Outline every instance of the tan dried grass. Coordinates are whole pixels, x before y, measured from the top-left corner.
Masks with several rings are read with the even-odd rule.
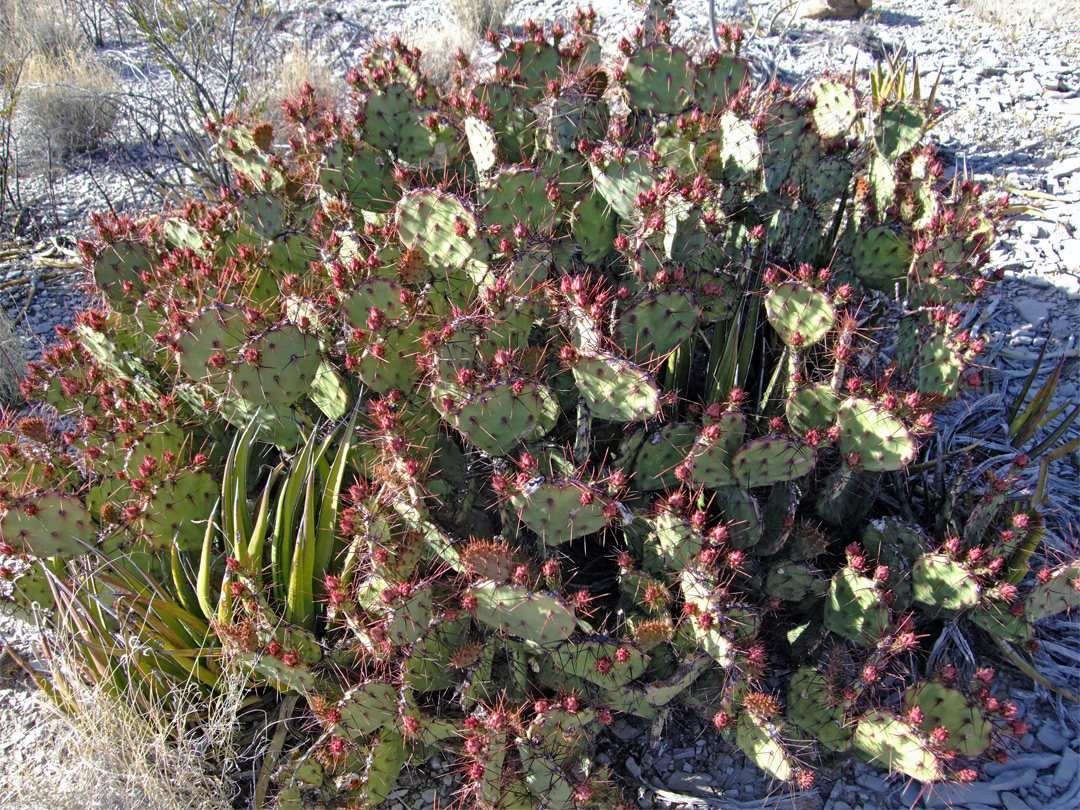
[[[229,810],[237,790],[227,778],[210,772],[213,764],[235,757],[234,745],[239,691],[205,706],[177,689],[170,692],[157,709],[144,713],[138,708],[139,701],[75,677],[80,657],[69,652],[53,659],[54,672],[58,663],[68,674],[61,679],[67,701],[64,714],[39,693],[40,723],[47,724],[49,733],[38,735],[38,745],[46,747],[45,755],[27,758],[7,775],[7,788],[11,804],[0,802],[1,808],[24,810]],[[201,717],[200,722],[188,723],[187,718]]]
[[[29,120],[33,136],[62,157],[94,150],[101,146],[116,124],[118,109],[117,95],[119,88],[116,76],[87,49],[65,50],[56,56],[33,52],[27,61],[21,79],[23,94],[19,104]]]

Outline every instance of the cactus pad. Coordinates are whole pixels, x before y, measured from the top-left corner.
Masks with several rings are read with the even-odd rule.
[[[786,344],[795,348],[803,348],[820,341],[832,327],[836,318],[835,309],[828,294],[802,284],[787,283],[770,290],[765,300],[766,312],[770,323],[777,331]]]
[[[852,461],[852,465],[868,471],[889,471],[902,469],[916,458],[916,443],[909,430],[900,420],[869,400],[858,398],[849,398],[840,405],[837,415],[837,422],[841,429],[840,448],[845,455],[856,454],[858,461]]]
[[[488,626],[542,646],[548,646],[567,640],[576,628],[577,622],[573,614],[565,603],[556,597],[532,591],[520,586],[483,583],[468,590],[467,594],[476,598],[475,617]]]
[[[0,519],[0,540],[12,546],[16,552],[42,558],[54,557],[69,558],[80,556],[88,552],[97,534],[91,515],[78,499],[58,492],[47,492],[40,496],[27,498],[23,503],[8,508]]]

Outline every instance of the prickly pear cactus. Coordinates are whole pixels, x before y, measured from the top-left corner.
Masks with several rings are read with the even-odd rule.
[[[1038,533],[1038,515],[1005,495],[956,518],[964,537],[906,526],[874,498],[920,457],[939,409],[974,383],[981,342],[961,330],[961,314],[993,281],[984,271],[996,217],[971,183],[944,183],[932,148],[919,145],[936,111],[903,99],[875,105],[843,81],[755,86],[732,29],[721,53],[695,54],[671,43],[671,20],[655,13],[613,62],[598,62],[591,10],[549,29],[527,22],[524,40],[492,33],[496,70],[481,77],[463,54],[451,88],[441,91],[419,71],[420,54],[394,39],[349,73],[350,97],[327,111],[309,93],[289,102],[290,134],[228,121],[210,126],[237,180],[216,199],[148,219],[96,218],[100,240],[82,245],[104,307],[82,313],[29,374],[22,388],[58,415],[3,435],[0,535],[4,552],[44,562],[15,582],[15,601],[51,605],[77,574],[84,586],[59,602],[99,636],[97,672],[122,634],[153,650],[154,683],[191,679],[212,695],[227,671],[241,672],[253,688],[289,695],[315,732],[300,750],[270,763],[285,806],[376,805],[389,794],[404,763],[442,747],[461,762],[461,796],[477,806],[611,807],[618,797],[589,755],[592,739],[618,714],[651,719],[683,699],[773,778],[808,788],[814,775],[788,742],[803,735],[921,781],[968,776],[972,763],[1011,729],[1009,704],[953,675],[919,679],[942,619],[1025,642],[1038,619],[1076,606],[1076,565],[1045,573],[1027,601],[1002,572]],[[121,620],[96,608],[95,593],[128,593],[145,621]],[[71,561],[93,554],[95,576]]]

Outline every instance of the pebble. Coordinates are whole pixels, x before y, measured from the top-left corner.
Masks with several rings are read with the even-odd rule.
[[[1063,753],[1061,760],[1054,772],[1052,782],[1055,787],[1062,788],[1071,784],[1076,776],[1080,762],[1080,753],[1073,749],[1066,749]]]
[[[677,792],[688,792],[692,793],[705,791],[713,787],[715,783],[710,775],[706,774],[701,774],[674,772],[667,777],[666,782],[666,786],[670,789]]]
[[[1016,311],[1026,322],[1035,326],[1039,326],[1049,318],[1049,308],[1047,304],[1039,300],[1030,298],[1021,298],[1014,302],[1014,307]]]
[[[991,789],[1002,791],[1006,791],[1015,790],[1022,787],[1030,787],[1035,783],[1037,776],[1037,772],[1034,768],[1028,767],[1004,772],[993,778],[990,784]]]
[[[1060,755],[1053,753],[1024,753],[1015,758],[1019,766],[1034,769],[1037,771],[1045,770],[1056,766],[1061,759]],[[1038,735],[1036,739],[1041,741]]]
[[[641,767],[633,757],[628,757],[624,763],[626,770],[637,779],[641,779],[642,773]]]
[[[930,810],[938,810],[944,808],[951,809],[958,806],[968,806],[972,804],[981,804],[993,807],[1000,807],[1002,803],[1000,792],[984,783],[976,782],[968,784],[946,783],[934,786],[932,791],[924,799],[924,806]],[[904,799],[906,807],[910,805]]]
[[[1006,810],[1030,810],[1029,805],[1021,798],[1017,794],[1010,792],[1006,792],[1002,794],[1003,805]]]

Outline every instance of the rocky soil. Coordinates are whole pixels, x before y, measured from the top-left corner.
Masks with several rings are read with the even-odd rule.
[[[995,348],[995,366],[986,371],[987,401],[1011,402],[1041,350],[1046,349],[1043,378],[1058,361],[1064,363],[1056,400],[1069,404],[1080,396],[1080,22],[1066,4],[1041,4],[1033,13],[1006,13],[1014,4],[972,0],[972,5],[997,13],[991,22],[952,0],[876,0],[874,9],[858,21],[804,21],[794,18],[795,4],[718,2],[720,17],[740,20],[751,33],[746,48],[759,62],[759,73],[793,83],[826,70],[863,72],[882,59],[916,55],[924,92],[938,80],[937,99],[951,111],[932,134],[952,172],[984,183],[990,193],[1010,192],[1016,214],[993,247],[992,259],[1005,275],[975,325]],[[776,792],[738,752],[724,749],[690,717],[672,715],[659,739],[650,728],[619,720],[603,744],[601,752],[642,807],[793,807],[813,809],[944,807],[1069,810],[1080,805],[1080,709],[1002,663],[994,650],[982,650],[1003,672],[1000,688],[1026,705],[1029,734],[1017,743],[1009,763],[988,765],[978,783],[923,793],[919,785],[884,779],[879,771],[855,764],[822,773],[816,790],[795,796]],[[27,344],[48,339],[54,326],[67,320],[80,294],[65,251],[86,229],[87,214],[96,208],[142,206],[115,168],[90,156],[50,183],[27,179],[22,190],[29,204],[19,225],[19,237],[0,247],[0,298],[7,313],[27,327]],[[294,2],[274,41],[285,51],[290,39],[306,39],[334,73],[342,73],[374,36],[400,32],[429,43],[446,16],[439,0],[388,2],[349,0],[331,5]],[[0,667],[0,807],[18,807],[4,802],[4,770],[48,757],[48,727],[40,722],[22,681]],[[1079,457],[1075,452],[1054,466],[1050,545],[1075,553],[1080,537],[1075,517],[1080,513]],[[1046,628],[1046,643],[1037,665],[1077,692],[1080,639],[1075,623],[1061,621]],[[393,810],[445,806],[453,764],[435,758],[388,803]],[[631,28],[637,15],[625,0],[596,0],[608,46]],[[508,20],[568,18],[574,6],[565,0],[517,3]],[[707,29],[707,4],[678,1],[681,36],[703,43]],[[5,622],[2,630],[27,645],[27,630]]]

